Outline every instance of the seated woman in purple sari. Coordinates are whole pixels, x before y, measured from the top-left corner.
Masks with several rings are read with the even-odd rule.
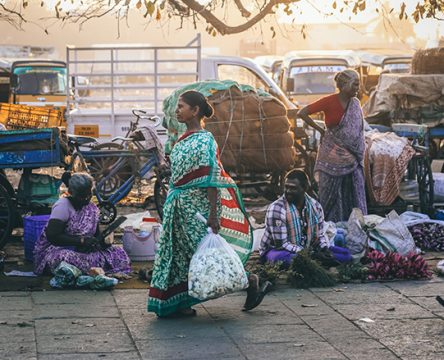
[[[318,176],[319,190],[319,199],[324,211],[326,220],[335,222],[347,220],[353,208],[360,208],[365,215],[367,211],[365,188],[365,181],[363,169],[363,161],[365,148],[364,129],[364,121],[361,107],[359,101],[356,97],[360,87],[359,75],[356,71],[348,69],[338,73],[335,78],[339,93],[327,96],[305,107],[299,111],[298,116],[321,133],[322,138],[316,161],[315,172]],[[318,112],[324,112],[326,130],[317,125],[309,115]]]
[[[41,274],[47,271],[53,272],[58,265],[63,261],[75,266],[85,273],[92,267],[102,267],[107,274],[122,272],[122,273],[130,273],[130,260],[122,248],[108,245],[99,240],[99,210],[95,204],[91,202],[94,179],[86,173],[77,173],[68,178],[65,172],[63,181],[67,183],[70,196],[61,198],[53,206],[48,224],[36,243],[34,251],[34,265],[36,274]]]

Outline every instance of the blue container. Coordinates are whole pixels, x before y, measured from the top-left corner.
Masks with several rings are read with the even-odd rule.
[[[38,215],[34,216],[27,216],[23,218],[24,228],[24,241],[25,259],[33,263],[33,254],[35,243],[39,238],[41,234],[49,220],[50,215]]]
[[[439,220],[443,221],[444,219],[444,210],[437,210],[435,214],[435,219],[438,220]]]

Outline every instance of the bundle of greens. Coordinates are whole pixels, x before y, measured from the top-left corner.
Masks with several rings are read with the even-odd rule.
[[[316,261],[311,258],[309,251],[303,250],[296,255],[293,259],[288,272],[288,280],[291,285],[298,288],[323,287],[328,287],[336,284],[334,277],[330,274]]]

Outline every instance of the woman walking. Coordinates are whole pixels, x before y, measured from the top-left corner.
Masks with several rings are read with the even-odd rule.
[[[321,133],[322,138],[315,166],[315,172],[318,176],[319,188],[319,199],[324,211],[326,220],[335,222],[347,220],[353,208],[360,208],[365,215],[367,211],[365,188],[365,181],[363,169],[363,163],[365,147],[364,130],[364,121],[361,107],[359,101],[356,97],[360,84],[359,75],[356,71],[348,69],[336,74],[335,81],[339,92],[325,97],[301,109],[297,115]],[[324,111],[326,130],[317,125],[309,115]]]
[[[148,301],[148,311],[157,313],[158,317],[179,316],[192,316],[197,313],[190,307],[201,301],[188,296],[188,273],[190,261],[200,241],[207,233],[207,227],[211,227],[213,232],[224,237],[236,251],[244,264],[248,260],[252,246],[252,232],[243,207],[239,192],[234,182],[224,170],[220,162],[217,145],[211,133],[202,129],[202,121],[204,117],[212,117],[213,109],[204,96],[197,91],[187,91],[180,96],[176,113],[178,121],[186,125],[187,131],[179,139],[172,150],[170,157],[172,174],[170,188],[164,208],[163,230],[156,255]],[[267,282],[260,291],[258,276],[250,274],[246,302],[243,310],[249,310],[260,304],[268,286]],[[206,226],[196,218],[196,212],[203,214],[208,220]]]

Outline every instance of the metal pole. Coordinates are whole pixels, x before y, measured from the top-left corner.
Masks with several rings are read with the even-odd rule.
[[[115,116],[114,97],[114,50],[111,50],[111,59],[110,57],[111,63],[111,113],[112,131],[111,131],[113,138],[115,135]]]
[[[156,47],[154,50],[154,103],[155,101],[154,107],[155,115],[158,115],[158,93],[159,89],[158,72],[158,50]]]
[[[202,72],[201,65],[201,35],[202,34],[198,33],[196,38],[197,40],[197,47],[198,45],[197,52],[197,62],[196,60],[197,66],[197,79],[195,80],[200,81],[202,78],[201,70]]]

